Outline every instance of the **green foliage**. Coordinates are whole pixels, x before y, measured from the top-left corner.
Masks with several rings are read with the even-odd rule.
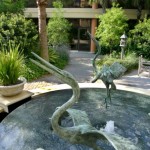
[[[61,0],[61,2],[62,2],[64,7],[69,7],[73,6],[74,2],[74,0],[66,0],[68,1],[64,0]]]
[[[13,13],[23,13],[23,11],[25,7],[25,0],[14,0],[16,1],[8,0],[0,0],[0,13],[3,13],[1,12],[6,13],[8,12]]]
[[[49,62],[53,64],[55,64],[55,63],[59,58],[58,54],[57,54],[56,50],[50,47],[49,46],[48,52],[49,50]]]
[[[56,9],[57,10],[53,13],[53,17],[49,20],[47,30],[48,28],[48,41],[49,45],[53,45],[53,46],[57,45],[61,45],[69,43],[69,32],[71,28],[71,25],[68,20],[63,17],[63,12],[62,10],[63,6],[61,2],[59,1],[54,2],[53,4]]]
[[[66,65],[67,64],[68,64],[70,56],[69,58],[69,51],[70,47],[66,45],[59,45],[61,46],[56,46],[55,48],[56,52],[58,55],[59,56],[57,61],[55,61],[55,64],[58,68],[63,69]]]
[[[69,51],[70,47],[66,45],[60,45],[58,46],[50,47],[49,50],[49,57],[50,63],[51,63],[61,69],[63,69],[65,67],[69,60]]]
[[[32,63],[29,59],[26,59],[24,69],[23,68],[24,72],[24,77],[29,81],[31,81],[37,79],[43,75],[47,73],[47,72],[42,69],[36,65]]]
[[[3,85],[9,85],[16,84],[18,80],[19,76],[23,75],[22,74],[22,72],[24,64],[24,57],[21,53],[20,51],[19,53],[19,45],[14,45],[13,43],[9,42],[8,45],[9,49],[5,48],[7,47],[2,47],[1,51],[0,52],[0,84]]]
[[[31,51],[33,51],[37,49],[38,37],[38,32],[36,27],[32,20],[27,20],[23,15],[19,14],[14,14],[6,13],[8,14],[1,13],[0,16],[0,42],[4,44],[7,48],[8,45],[7,44],[9,40],[10,40],[16,44],[19,44],[21,49],[25,55],[29,55]]]
[[[131,37],[129,41],[129,45],[130,49],[131,49],[138,55],[142,55],[146,58],[149,58],[150,60],[150,19],[146,19],[146,17],[143,21],[139,21],[139,22],[135,27],[134,29],[130,31]]]
[[[136,53],[131,53],[129,54],[123,59],[118,58],[118,56],[121,56],[119,55],[114,56],[116,57],[111,57],[107,55],[105,56],[101,59],[97,61],[97,65],[98,65],[100,69],[104,64],[109,66],[113,64],[115,62],[117,62],[121,64],[125,67],[126,67],[127,71],[125,72],[128,72],[132,70],[137,68],[138,66],[138,59],[135,54]]]
[[[100,39],[100,42],[103,47],[106,47],[112,49],[116,47],[116,45],[119,45],[120,39],[120,37],[126,29],[128,25],[127,24],[127,18],[122,8],[118,8],[117,6],[113,6],[111,9],[107,9],[105,14],[99,16],[99,25],[96,31],[96,37]]]

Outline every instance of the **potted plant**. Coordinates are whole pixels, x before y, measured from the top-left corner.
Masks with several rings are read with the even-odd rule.
[[[23,89],[24,87],[25,82],[26,84],[26,79],[22,77],[21,77],[24,64],[24,57],[20,51],[19,50],[19,45],[12,44],[10,41],[7,49],[5,46],[1,46],[0,55],[0,94],[4,96],[13,96],[20,93]]]

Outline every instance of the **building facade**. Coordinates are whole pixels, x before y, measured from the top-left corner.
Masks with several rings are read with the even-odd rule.
[[[73,25],[71,32],[72,36],[71,43],[70,42],[71,48],[72,50],[87,51],[94,52],[95,50],[95,46],[86,33],[87,33],[88,30],[93,36],[95,35],[95,31],[98,24],[98,21],[97,16],[103,14],[103,11],[100,5],[93,3],[91,6],[88,2],[88,0],[62,0],[62,2],[64,1],[63,7],[64,13],[64,18],[67,18]],[[34,19],[38,18],[38,11],[36,7],[37,7],[35,1],[29,1],[27,7],[24,12],[25,16],[25,17],[30,18],[34,18]],[[127,9],[125,8],[124,10],[129,19],[132,20],[136,19],[137,15],[137,9]],[[52,6],[52,2],[55,0],[52,0],[52,1],[48,3],[48,6],[46,10],[48,20],[50,17],[51,19],[54,9]],[[146,10],[142,10],[142,14],[141,18],[145,18],[144,17],[147,12]],[[108,5],[108,7],[111,7],[111,5]]]

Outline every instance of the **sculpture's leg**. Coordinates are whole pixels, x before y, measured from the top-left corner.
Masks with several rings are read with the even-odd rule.
[[[108,95],[110,102],[111,105],[111,91],[109,87],[108,91]]]
[[[110,91],[111,93],[109,86],[110,85],[106,86],[107,93],[107,97],[105,99],[106,108],[108,108],[108,104],[107,99],[109,99],[111,105],[111,96]]]
[[[107,96],[105,99],[106,108],[108,108],[108,104],[107,101],[109,92],[109,88],[110,87],[106,86]]]
[[[106,108],[108,108],[107,103],[107,96],[105,99],[105,103],[103,104],[106,104]]]

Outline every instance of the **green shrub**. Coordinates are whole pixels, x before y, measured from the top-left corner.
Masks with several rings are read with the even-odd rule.
[[[61,46],[56,46],[55,49],[59,56],[59,58],[64,60],[69,61],[69,53],[70,47],[67,45],[59,45]]]
[[[32,63],[29,59],[26,59],[25,65],[23,69],[24,71],[24,77],[29,81],[31,81],[37,79],[43,75],[48,73],[47,72],[40,68],[36,65]]]
[[[49,62],[53,64],[58,67],[58,68],[63,69],[66,64],[68,63],[69,59],[69,51],[70,47],[66,45],[60,45],[58,46],[58,45],[53,47],[49,47]]]
[[[62,3],[57,1],[58,2],[54,2],[53,4],[56,9],[56,11],[52,13],[54,14],[52,18],[50,20],[49,18],[47,30],[48,30],[48,41],[49,45],[55,46],[58,45],[68,44],[70,40],[69,39],[69,32],[71,28],[71,25],[68,20],[63,17],[63,13],[62,8],[63,7]]]
[[[21,76],[23,74],[22,70],[23,72],[24,61],[24,57],[19,51],[19,46],[17,45],[15,45],[9,42],[8,45],[9,49],[4,47],[3,46],[0,52],[0,84],[3,85],[9,85],[16,84],[18,80],[19,76]]]
[[[55,64],[55,63],[59,58],[59,57],[55,49],[50,47],[48,48],[49,52],[49,62],[53,64]]]
[[[55,48],[56,52],[58,55],[59,56],[57,62],[56,60],[55,64],[58,68],[63,69],[66,65],[66,63],[67,65],[70,59],[69,54],[70,47],[67,45],[59,45],[61,46],[56,46]]]
[[[96,36],[99,40],[100,38],[100,43],[104,51],[105,48],[106,50],[109,49],[111,54],[113,49],[116,49],[116,44],[118,48],[119,47],[120,39],[120,37],[127,28],[127,17],[124,12],[122,8],[118,8],[118,6],[114,6],[110,9],[107,9],[105,14],[99,16],[99,26],[97,28],[96,32]]]
[[[69,51],[70,47],[66,45],[60,45],[58,46],[59,45],[52,47],[49,48],[49,57],[50,63],[51,63],[61,69],[63,69],[66,65],[67,63],[68,65],[69,59]]]
[[[28,56],[29,55],[31,51],[33,51],[37,50],[38,37],[38,33],[37,29],[35,25],[32,21],[33,20],[26,20],[24,16],[20,14],[12,14],[8,13],[6,14],[2,13],[1,15],[0,13],[0,41],[7,49],[8,43],[8,42],[10,39],[12,43],[18,44],[20,45],[19,49],[20,49],[23,51],[24,55]]]
[[[13,1],[11,0],[1,0],[0,3],[0,13],[4,12],[5,13],[9,12],[12,13],[23,13],[23,11],[25,7],[25,0],[19,0],[11,2]]]
[[[138,66],[138,59],[135,54],[136,53],[130,53],[132,54],[128,54],[124,59],[122,59],[115,57],[111,57],[107,55],[105,56],[101,59],[97,61],[97,64],[100,69],[104,64],[109,66],[113,64],[115,62],[117,62],[121,64],[125,67],[126,67],[127,71],[125,72],[128,72],[132,70],[137,68]]]
[[[150,51],[149,53],[150,49],[150,19],[146,19],[146,17],[143,21],[139,21],[139,22],[135,27],[134,29],[130,31],[131,37],[129,41],[130,41],[129,45],[130,49],[136,53],[138,55],[142,55],[146,58],[149,58],[150,60]]]

